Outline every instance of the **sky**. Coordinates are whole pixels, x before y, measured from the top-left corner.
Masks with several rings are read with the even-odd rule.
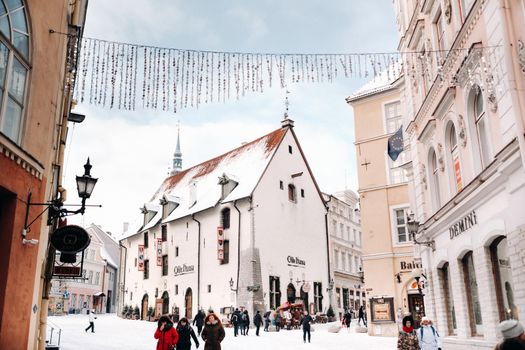
[[[181,146],[184,169],[205,161],[279,128],[285,108],[284,103],[287,89],[290,103],[288,116],[295,121],[295,131],[321,190],[329,194],[346,188],[357,191],[357,180],[352,109],[344,100],[367,80],[338,78],[331,83],[295,83],[284,89],[276,86],[261,93],[251,92],[241,99],[189,108],[176,113],[146,110],[122,111],[85,104],[78,104],[73,112],[87,115],[83,123],[69,125],[63,181],[68,192],[68,203],[79,203],[74,176],[83,174],[83,165],[89,156],[93,168],[91,174],[99,179],[88,204],[100,204],[103,208],[89,207],[83,216],[71,216],[69,223],[88,225],[94,223],[117,236],[121,234],[124,221],[134,223],[141,218],[139,209],[148,201],[167,175],[175,150],[178,121],[180,122]],[[189,1],[175,0],[89,0],[84,37],[172,48],[263,53],[351,53],[396,51],[398,40],[392,0],[263,0],[257,1],[235,0],[214,1],[210,0]]]

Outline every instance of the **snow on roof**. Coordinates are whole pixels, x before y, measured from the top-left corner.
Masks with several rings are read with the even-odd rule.
[[[143,231],[146,230],[147,230],[155,226],[162,218],[162,210],[159,210],[155,215],[142,229]]]
[[[393,87],[392,84],[401,76],[398,72],[402,71],[402,66],[400,62],[398,62],[391,65],[386,69],[384,70],[372,80],[368,82],[347,98],[347,102],[351,102],[360,98],[362,98],[379,92],[388,90]]]
[[[116,268],[118,268],[118,266],[104,246],[102,247],[101,248],[100,253],[102,258],[107,261],[108,264]]]

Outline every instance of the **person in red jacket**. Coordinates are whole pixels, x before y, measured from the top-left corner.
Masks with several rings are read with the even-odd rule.
[[[154,339],[158,339],[156,350],[173,350],[178,341],[179,336],[176,330],[173,326],[173,324],[169,317],[165,316],[161,316],[158,322],[158,327],[154,335]]]

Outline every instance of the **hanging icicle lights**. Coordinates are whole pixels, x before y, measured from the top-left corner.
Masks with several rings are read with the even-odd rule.
[[[134,110],[138,108],[176,112],[189,107],[197,108],[203,103],[224,102],[232,98],[238,99],[249,92],[261,92],[277,84],[282,88],[293,83],[314,83],[331,82],[338,77],[372,79],[380,77],[384,80],[390,81],[400,76],[404,66],[408,66],[410,75],[422,75],[430,70],[427,65],[442,61],[443,51],[411,52],[328,54],[290,54],[223,52],[176,49],[107,41],[84,37],[78,62],[77,77],[74,97],[78,102],[123,110]]]

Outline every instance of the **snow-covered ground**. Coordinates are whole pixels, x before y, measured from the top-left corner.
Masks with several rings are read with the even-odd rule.
[[[89,325],[87,315],[49,316],[49,321],[62,329],[60,350],[69,350],[85,349],[94,350],[101,349],[108,350],[112,349],[141,350],[155,349],[156,342],[153,337],[156,327],[156,322],[152,322],[122,319],[114,315],[98,315],[95,321],[95,333],[85,333],[84,329]],[[369,350],[387,350],[396,348],[396,338],[388,337],[370,337],[366,334],[355,333],[354,321],[351,330],[343,329],[338,333],[329,333],[327,330],[330,324],[317,324],[313,326],[315,330],[312,334],[312,344],[303,344],[302,331],[297,330],[274,332],[265,332],[261,329],[260,336],[256,337],[254,329],[250,329],[248,336],[233,337],[233,328],[226,328],[226,337],[222,344],[222,350],[277,350],[281,349],[290,350],[306,348],[328,350],[364,349]]]

